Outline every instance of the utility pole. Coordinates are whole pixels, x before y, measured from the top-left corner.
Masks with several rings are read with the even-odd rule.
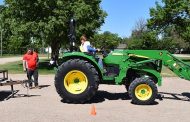
[[[3,51],[2,46],[3,36],[2,38],[3,34],[3,29],[1,29],[1,57],[3,55]]]

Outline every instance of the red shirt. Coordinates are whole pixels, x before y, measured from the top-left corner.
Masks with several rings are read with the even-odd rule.
[[[23,57],[24,58],[22,59],[26,61],[26,65],[28,66],[25,66],[29,69],[34,70],[37,68],[38,56],[39,55],[35,52],[34,52],[31,54],[26,53]]]

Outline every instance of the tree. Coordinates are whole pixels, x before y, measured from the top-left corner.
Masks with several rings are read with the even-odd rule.
[[[157,37],[156,32],[151,30],[147,28],[147,24],[145,20],[144,19],[140,19],[135,23],[135,27],[132,31],[131,37],[125,40],[127,40],[127,48],[132,49],[157,49]]]
[[[154,30],[156,30],[163,34],[163,33],[167,33],[168,29],[168,28],[173,31],[175,31],[175,35],[176,34],[181,38],[190,43],[190,1],[188,0],[162,0],[162,4],[158,4],[160,3],[156,2],[156,7],[150,9],[150,14],[151,18],[148,21],[148,27]]]
[[[95,34],[93,38],[90,39],[92,44],[96,47],[101,48],[109,49],[113,49],[116,48],[121,41],[122,39],[117,35],[119,34],[115,34],[108,31],[103,32],[105,33],[99,34]]]
[[[140,37],[135,37],[133,36],[128,39],[127,44],[128,49],[144,49],[148,50],[153,49],[158,49],[157,44],[158,46],[158,42],[156,33],[151,31],[145,31],[143,32],[142,32]]]
[[[135,26],[133,30],[132,31],[132,36],[135,37],[139,37],[140,38],[142,36],[143,32],[147,31],[147,23],[145,19],[141,18],[135,23]]]
[[[8,46],[8,42],[6,37],[7,37],[6,33],[4,32],[6,32],[5,25],[7,24],[5,24],[3,12],[5,8],[3,5],[0,5],[0,35],[2,32],[3,45],[2,43],[3,47],[3,53],[7,50]]]
[[[84,33],[92,36],[97,30],[104,22],[104,20],[106,13],[100,8],[100,4],[101,0],[92,0],[94,1],[86,0],[16,0],[18,1],[12,0],[5,0],[5,4],[6,8],[4,12],[6,21],[7,21],[11,30],[11,36],[9,36],[10,40],[14,40],[16,42],[21,42],[20,46],[24,43],[31,42],[31,38],[35,38],[38,40],[45,41],[46,44],[51,46],[52,50],[52,57],[58,58],[59,50],[62,44],[68,43],[67,33],[69,28],[68,23],[69,19],[73,17],[77,20],[77,32],[76,30],[77,35],[81,35]]]

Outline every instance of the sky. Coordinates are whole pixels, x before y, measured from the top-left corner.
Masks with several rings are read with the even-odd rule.
[[[100,34],[101,33],[105,31],[109,31],[113,33],[117,33],[120,37],[129,37],[131,34],[131,32],[134,27],[136,22],[140,19],[145,19],[145,20],[149,18],[149,8],[154,7],[155,7],[155,4],[156,0],[102,0],[101,7],[104,11],[106,11],[108,15],[105,20],[105,23],[101,26],[100,30]],[[0,4],[3,4],[3,0],[0,0]]]
[[[121,37],[129,37],[131,34],[132,29],[135,27],[135,23],[140,19],[146,19],[150,18],[149,13],[149,8],[154,7],[155,7],[155,4],[156,0],[102,0],[101,6],[103,10],[105,10],[108,14],[107,19],[106,17],[104,25],[101,28],[101,32],[108,31],[113,32],[111,33],[116,33]]]

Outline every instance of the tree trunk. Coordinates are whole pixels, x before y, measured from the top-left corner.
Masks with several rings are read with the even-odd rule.
[[[61,47],[61,44],[59,40],[54,40],[56,41],[52,41],[51,46],[50,44],[52,51],[51,55],[51,59],[53,59],[57,64],[59,56],[59,51]]]

